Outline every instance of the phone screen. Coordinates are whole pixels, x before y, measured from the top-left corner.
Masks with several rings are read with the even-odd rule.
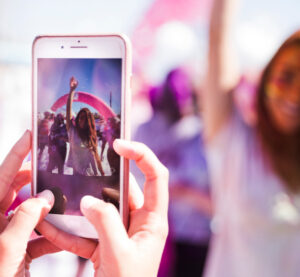
[[[36,162],[36,187],[37,193],[49,188],[54,194],[56,200],[50,214],[81,215],[80,208],[80,199],[85,195],[91,195],[110,202],[119,207],[120,189],[120,158],[113,149],[113,140],[120,137],[121,120],[122,58],[37,58],[37,75],[37,146],[35,158]]]

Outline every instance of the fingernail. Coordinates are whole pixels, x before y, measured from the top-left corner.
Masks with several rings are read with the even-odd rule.
[[[54,203],[54,199],[55,201],[53,193],[49,190],[45,190],[41,192],[36,195],[36,198],[45,199],[50,206],[52,206]]]
[[[81,199],[81,201],[80,206],[82,211],[84,212],[88,211],[90,207],[98,202],[99,202],[98,199],[92,196],[88,195],[87,195],[85,196]]]

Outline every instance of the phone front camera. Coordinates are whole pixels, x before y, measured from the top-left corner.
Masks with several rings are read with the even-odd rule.
[[[80,43],[80,40],[76,41],[79,43]]]
[[[64,49],[64,46],[62,44],[61,49]]]

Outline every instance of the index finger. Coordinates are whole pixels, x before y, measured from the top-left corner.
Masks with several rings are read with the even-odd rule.
[[[91,258],[98,244],[96,240],[88,239],[69,234],[57,228],[45,220],[38,224],[36,228],[46,239],[54,245],[62,249],[73,253],[79,256],[87,259]]]
[[[0,201],[4,198],[9,188],[9,186],[13,181],[22,164],[22,163],[26,156],[29,152],[31,147],[31,144],[30,131],[27,130],[23,135],[13,147],[8,154],[0,167]]]
[[[139,168],[144,174],[146,179],[144,189],[144,206],[143,206],[146,210],[155,212],[164,216],[167,216],[168,204],[168,172],[167,168],[163,165],[155,155],[145,144],[137,142],[126,141],[124,140],[116,139],[114,142],[114,148],[117,153],[125,157],[125,158],[134,160]]]

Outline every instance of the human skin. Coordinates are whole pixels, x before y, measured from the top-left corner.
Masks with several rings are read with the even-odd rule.
[[[25,185],[29,183],[31,178],[30,169],[21,166],[23,161],[30,149],[30,133],[28,130],[12,149],[0,167],[0,276],[24,276],[28,274],[29,263],[33,259],[48,253],[60,251],[61,250],[42,237],[38,239],[29,241],[31,234],[35,227],[46,215],[50,210],[54,202],[54,197],[52,193],[47,190],[37,195],[37,197],[26,200],[15,210],[14,215],[6,216],[6,212],[13,202],[16,197],[19,190]]]
[[[283,50],[275,60],[271,70],[270,75],[265,87],[267,96],[266,101],[267,107],[272,119],[279,130],[286,134],[292,134],[300,128],[300,46],[296,45],[293,45]]]
[[[76,237],[59,230],[49,223],[45,221],[39,224],[38,229],[51,243],[80,256],[91,260],[94,265],[95,272],[95,276],[108,277],[153,277],[157,275],[161,257],[168,231],[167,211],[168,209],[168,171],[160,162],[150,149],[141,143],[121,140],[117,139],[114,143],[114,148],[117,153],[125,158],[135,160],[136,164],[144,174],[146,178],[144,186],[144,197],[133,177],[131,177],[129,189],[130,227],[127,233],[116,208],[111,204],[95,198],[91,196],[85,196],[81,201],[81,211],[95,227],[98,233],[99,241],[92,240]]]
[[[71,124],[72,118],[72,106],[75,90],[76,89],[78,85],[78,81],[72,76],[70,80],[70,90],[67,102],[66,119],[66,127],[68,131],[69,129]]]

